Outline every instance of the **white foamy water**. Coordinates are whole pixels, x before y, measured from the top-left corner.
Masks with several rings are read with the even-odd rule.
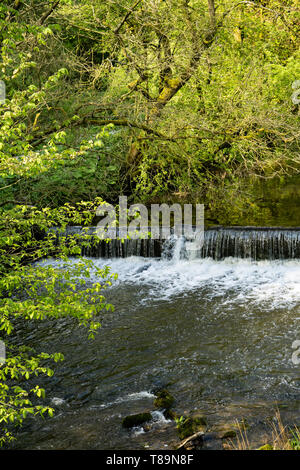
[[[170,300],[179,295],[187,295],[200,289],[209,288],[209,296],[219,297],[220,302],[226,303],[226,295],[230,294],[231,299],[241,302],[249,301],[269,308],[292,307],[300,304],[300,260],[253,261],[246,259],[227,258],[221,261],[216,261],[210,258],[189,260],[181,260],[177,257],[171,260],[142,258],[133,256],[128,258],[104,259],[92,259],[95,267],[99,268],[110,265],[111,273],[118,273],[118,280],[113,282],[113,286],[124,285],[135,285],[148,287],[145,297],[141,296],[141,303],[151,298]],[[57,260],[49,259],[39,264],[47,265],[60,264]],[[92,274],[91,281],[98,281],[97,276]],[[75,258],[70,260],[71,264],[78,262]]]
[[[164,416],[163,412],[158,410],[156,410],[151,412],[152,420],[156,425],[160,425],[167,424],[172,422],[172,420],[168,419]]]
[[[57,397],[54,397],[51,399],[51,403],[55,406],[59,406],[65,404],[65,400],[61,398]]]
[[[150,392],[146,391],[140,391],[142,392],[132,393],[118,398],[114,401],[106,403],[100,405],[100,408],[107,408],[112,406],[118,404],[125,402],[135,401],[147,398],[151,398],[151,399],[155,398],[155,395]]]
[[[105,259],[90,258],[96,268],[87,282],[103,282],[96,270],[109,265],[111,272],[120,276],[104,294],[116,308],[114,313],[103,314],[103,328],[90,347],[79,333],[74,336],[74,341],[69,339],[71,330],[60,341],[54,327],[50,337],[48,323],[44,328],[44,333],[36,337],[35,342],[54,340],[71,359],[71,366],[61,371],[61,377],[73,384],[73,376],[78,374],[78,357],[82,358],[79,371],[91,390],[87,404],[83,402],[78,415],[65,413],[65,407],[61,408],[62,421],[54,420],[49,437],[57,436],[57,442],[60,446],[63,438],[59,433],[63,427],[93,428],[97,438],[91,445],[91,433],[78,433],[78,440],[86,439],[88,449],[100,441],[103,448],[132,448],[134,440],[146,448],[156,444],[155,434],[162,434],[164,442],[172,444],[172,437],[168,438],[168,422],[161,410],[154,410],[154,396],[150,391],[162,384],[169,384],[180,413],[192,409],[230,420],[240,419],[244,405],[246,419],[259,418],[258,404],[269,413],[275,402],[284,405],[297,417],[299,413],[299,367],[292,362],[293,341],[297,340],[300,302],[300,260],[254,261],[248,259],[228,258],[218,261],[208,258],[181,259],[187,255],[180,240],[175,245],[170,243],[170,248],[161,259],[136,257]],[[123,417],[148,409],[151,413],[150,421],[128,432],[120,431]],[[38,264],[64,269],[62,261],[48,259]],[[40,432],[28,435],[28,446],[40,442]],[[70,260],[71,266],[79,262],[78,257]]]
[[[169,424],[173,421],[169,419],[166,419],[162,411],[156,410],[153,411],[151,411],[152,420],[148,422],[148,425],[151,430],[152,429],[164,427]],[[132,429],[133,433],[133,436],[136,437],[140,435],[145,433],[145,430],[143,426],[137,426]]]

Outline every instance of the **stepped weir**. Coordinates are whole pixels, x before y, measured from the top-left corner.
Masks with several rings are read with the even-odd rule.
[[[207,228],[204,233],[204,242],[201,250],[190,252],[185,237],[181,238],[181,247],[178,256],[182,258],[211,258],[219,260],[229,257],[246,258],[257,260],[296,259],[300,259],[300,228],[270,227],[219,227]],[[124,241],[117,239],[109,241],[101,240],[96,236],[96,227],[91,227],[85,232],[92,236],[90,241],[82,243],[82,256],[101,258],[123,258],[133,256],[139,256],[149,258],[168,257],[168,247],[173,245],[176,237],[172,236],[167,240],[163,238],[157,239],[125,239]],[[63,236],[77,235],[79,245],[81,242],[80,234],[84,232],[82,227],[68,227]]]

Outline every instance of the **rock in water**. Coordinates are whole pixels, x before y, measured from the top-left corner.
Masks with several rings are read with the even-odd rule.
[[[206,429],[206,421],[205,417],[199,417],[195,418],[189,417],[183,421],[179,423],[177,427],[178,431],[179,437],[182,440],[188,437],[197,433],[201,432],[203,433]]]
[[[154,406],[158,408],[166,409],[167,410],[171,408],[174,402],[175,401],[173,396],[166,390],[162,390],[158,392],[157,391],[156,398],[154,401]]]
[[[122,426],[126,428],[131,428],[137,426],[139,426],[144,423],[151,420],[152,419],[152,415],[148,412],[143,412],[145,413],[134,414],[136,415],[130,415],[125,417],[122,422]]]

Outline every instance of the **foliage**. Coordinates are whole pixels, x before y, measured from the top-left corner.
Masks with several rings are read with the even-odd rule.
[[[38,321],[67,317],[74,318],[79,324],[88,328],[89,338],[93,338],[96,331],[101,326],[97,318],[102,311],[113,309],[112,305],[106,302],[102,292],[116,276],[109,273],[109,267],[102,270],[94,268],[91,260],[78,258],[76,265],[68,262],[68,255],[80,255],[80,249],[75,235],[67,238],[62,234],[67,224],[72,222],[84,225],[90,223],[95,209],[102,202],[98,200],[93,203],[81,203],[74,207],[67,205],[53,210],[47,209],[39,210],[22,206],[3,212],[1,220],[0,256],[2,276],[0,283],[0,338],[6,343],[7,360],[0,368],[0,421],[3,426],[0,437],[2,443],[13,437],[6,424],[12,423],[18,425],[30,414],[53,414],[53,408],[32,404],[31,394],[43,399],[45,391],[38,386],[29,389],[17,384],[40,374],[53,375],[53,370],[47,365],[51,359],[56,362],[63,359],[62,354],[37,353],[24,345],[17,346],[9,340],[18,321]],[[53,266],[31,264],[50,255],[62,260],[60,265]],[[90,282],[91,272],[98,278],[99,282]],[[57,231],[50,228],[59,226],[62,232],[59,237]],[[85,240],[88,244],[89,235],[81,235]]]
[[[95,0],[88,5],[84,2],[81,7],[64,6],[60,12],[66,22],[77,24],[78,34],[95,27],[106,46],[106,55],[101,63],[96,63],[91,68],[92,84],[109,76],[109,83],[101,88],[100,101],[91,106],[87,121],[95,123],[108,121],[127,128],[129,142],[125,163],[135,197],[148,201],[158,197],[162,199],[169,197],[194,200],[211,186],[216,186],[226,178],[229,184],[237,178],[256,174],[270,177],[274,174],[298,171],[299,139],[298,112],[291,100],[292,84],[299,74],[297,14],[297,3],[292,1],[244,2],[227,1],[215,5],[213,1],[182,1],[122,2],[118,4],[112,0],[105,3]],[[93,44],[97,41],[94,34]]]
[[[276,450],[274,451],[282,450],[286,451],[299,450],[300,437],[299,430],[296,426],[291,428],[283,424],[283,422],[279,410],[277,410],[274,417],[272,418],[270,443],[265,444],[255,450],[269,450]],[[236,442],[230,441],[228,448],[231,450],[253,450],[253,446],[249,439],[247,430],[245,424],[237,422],[238,436],[237,434]]]
[[[47,2],[36,3],[32,0],[25,4],[21,3],[14,14],[4,1],[2,8],[3,35],[2,61],[5,65],[1,78],[6,81],[9,100],[3,109],[5,120],[1,137],[3,144],[2,158],[6,163],[3,175],[3,187],[7,186],[7,198],[35,205],[46,182],[42,203],[53,206],[68,200],[74,202],[99,196],[112,202],[119,193],[129,193],[133,199],[149,202],[156,200],[204,201],[206,192],[212,188],[237,186],[236,182],[255,175],[267,178],[282,174],[290,175],[299,172],[299,110],[291,101],[292,83],[299,78],[299,60],[298,7],[294,0],[260,2],[227,0],[218,4],[211,0],[121,1],[108,0],[104,3],[98,0],[78,2],[60,0],[51,11]],[[110,132],[103,148],[97,146],[102,126],[113,122],[118,133],[114,135]],[[62,183],[64,167],[68,175],[70,190]],[[26,133],[26,138],[20,144],[20,132]],[[219,201],[231,196],[226,190]],[[242,192],[237,187],[236,201]],[[84,133],[88,138],[79,139]]]
[[[75,284],[74,279],[80,272],[84,281],[90,279],[92,264],[84,259],[74,265],[66,263],[69,255],[79,256],[76,236],[65,238],[64,233],[66,225],[90,225],[97,206],[104,201],[115,202],[119,194],[127,194],[133,201],[156,202],[172,201],[205,202],[212,222],[273,221],[275,214],[259,202],[261,198],[255,190],[244,190],[250,180],[251,187],[255,176],[267,179],[297,174],[299,170],[299,106],[291,101],[292,83],[299,78],[299,48],[298,9],[296,0],[241,1],[229,0],[217,3],[213,0],[129,0],[39,1],[3,0],[0,6],[0,80],[5,82],[7,94],[5,102],[0,104],[0,275],[0,315],[1,335],[7,346],[7,363],[0,367],[0,421],[4,426],[0,439],[2,443],[12,438],[8,424],[19,424],[29,414],[52,414],[52,409],[34,403],[34,399],[43,397],[43,390],[31,384],[31,377],[40,374],[51,374],[50,361],[63,359],[58,355],[35,352],[13,343],[14,329],[20,320],[32,321],[69,316],[88,328],[91,335],[100,327],[97,317],[100,311],[109,307],[100,291],[110,283],[110,273],[106,270],[97,273],[102,282]],[[61,258],[65,264],[58,268],[33,263],[51,256]],[[59,238],[53,227],[61,227]]]
[[[101,293],[115,276],[109,273],[109,268],[101,270],[94,268],[91,261],[79,258],[75,265],[67,261],[70,255],[80,255],[77,236],[64,236],[68,224],[90,225],[96,209],[102,202],[102,198],[94,198],[94,202],[83,202],[72,205],[68,203],[60,207],[61,203],[58,199],[53,209],[44,204],[40,209],[31,205],[15,205],[13,188],[16,183],[32,180],[50,172],[79,161],[84,157],[93,155],[93,150],[102,147],[102,139],[108,135],[107,130],[97,128],[90,139],[81,139],[77,146],[68,145],[66,134],[52,118],[51,124],[55,130],[45,140],[46,130],[40,131],[39,121],[50,107],[57,89],[68,74],[66,69],[62,68],[41,80],[39,86],[33,83],[26,87],[26,75],[36,68],[37,63],[31,60],[31,53],[26,53],[17,47],[17,41],[31,41],[35,53],[46,44],[46,37],[52,34],[52,30],[40,24],[30,26],[26,23],[10,21],[18,13],[3,4],[0,11],[2,41],[1,54],[2,63],[1,76],[7,84],[7,99],[0,107],[1,118],[0,133],[0,177],[2,184],[1,192],[0,253],[0,336],[6,347],[6,362],[0,366],[0,445],[5,444],[13,438],[13,427],[21,424],[28,415],[53,415],[53,408],[39,404],[39,399],[45,398],[45,391],[38,385],[34,384],[33,378],[39,375],[52,375],[51,362],[61,361],[64,357],[59,353],[50,354],[36,351],[27,346],[14,343],[14,328],[22,321],[37,321],[70,317],[89,330],[89,338],[93,338],[95,333],[100,326],[99,313],[113,308]],[[58,268],[34,263],[50,256],[54,256],[63,261]],[[79,117],[75,115],[63,123],[64,127],[76,121]],[[90,281],[92,269],[99,282]],[[83,244],[89,240],[88,234],[81,236]]]
[[[175,417],[176,427],[178,428],[185,422],[186,418],[183,416],[179,416],[181,417]]]
[[[290,444],[293,450],[300,450],[300,434],[298,429],[296,428],[292,433],[293,438],[290,440]]]

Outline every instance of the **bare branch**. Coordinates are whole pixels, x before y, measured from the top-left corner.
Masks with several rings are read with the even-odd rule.
[[[210,19],[211,25],[212,30],[214,31],[216,27],[216,19],[215,8],[215,4],[214,0],[208,0],[208,7]]]
[[[132,10],[129,10],[123,19],[118,26],[113,32],[115,33],[113,34],[118,34],[120,30],[127,20],[132,13],[142,0],[137,0],[131,9]]]
[[[54,133],[67,129],[71,127],[83,126],[88,124],[92,124],[100,126],[104,126],[109,124],[113,124],[117,126],[140,129],[144,131],[149,134],[155,135],[155,136],[169,140],[173,139],[164,135],[158,131],[146,125],[132,121],[126,118],[99,118],[95,117],[93,112],[72,123],[68,125],[63,125],[58,129],[49,129],[31,140],[30,143],[32,147],[36,147],[48,138]]]
[[[42,26],[46,20],[52,13],[57,7],[59,5],[60,1],[61,0],[57,0],[48,11],[44,13],[44,15],[40,18],[39,22]]]
[[[158,131],[152,128],[141,123],[137,123],[133,121],[131,121],[125,118],[115,119],[103,119],[89,118],[85,118],[83,124],[85,123],[96,124],[100,126],[104,126],[109,124],[113,124],[117,126],[133,128],[136,128],[144,131],[147,133],[152,134],[158,137],[163,138],[169,139]]]

